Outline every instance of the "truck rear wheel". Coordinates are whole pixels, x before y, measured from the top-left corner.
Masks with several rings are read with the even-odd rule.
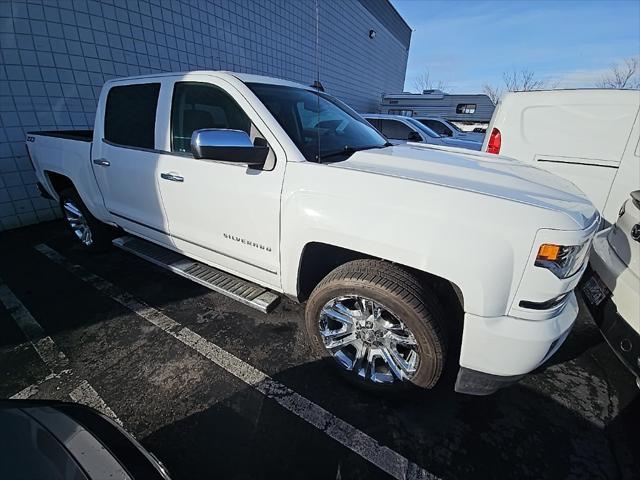
[[[444,330],[442,309],[435,294],[409,272],[398,266],[378,260],[356,260],[338,267],[326,276],[313,291],[307,303],[305,317],[306,326],[315,350],[322,356],[332,357],[341,372],[358,384],[383,390],[395,390],[412,384],[425,388],[432,388],[441,376],[446,356],[446,334]]]
[[[63,216],[74,235],[80,243],[82,247],[88,251],[97,252],[105,251],[110,248],[113,236],[113,232],[111,228],[94,217],[89,211],[74,188],[68,188],[63,190],[59,194],[60,206]]]

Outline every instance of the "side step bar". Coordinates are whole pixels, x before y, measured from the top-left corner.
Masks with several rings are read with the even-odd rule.
[[[278,304],[280,296],[263,287],[189,258],[176,252],[139,238],[127,235],[113,240],[115,246],[200,284],[212,290],[266,313],[270,311]]]

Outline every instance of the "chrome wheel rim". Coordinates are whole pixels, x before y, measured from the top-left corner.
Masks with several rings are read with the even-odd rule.
[[[82,213],[80,209],[70,200],[64,200],[63,207],[66,219],[78,239],[86,246],[91,246],[93,242],[92,233],[84,215]]]
[[[320,313],[318,324],[319,332],[325,347],[341,367],[364,380],[379,384],[390,384],[410,381],[414,376],[419,366],[420,358],[416,340],[414,334],[395,314],[382,304],[369,298],[355,295],[348,295],[334,298],[325,304]]]

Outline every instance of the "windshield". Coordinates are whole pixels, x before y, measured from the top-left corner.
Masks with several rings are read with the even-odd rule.
[[[342,160],[355,151],[373,148],[380,148],[387,145],[386,139],[352,109],[329,95],[300,88],[272,84],[248,83],[247,85],[268,109],[308,161],[320,161],[324,158],[333,157],[332,160]]]
[[[410,122],[412,126],[429,136],[433,138],[441,138],[442,136],[437,133],[430,128],[423,124],[419,121],[413,118],[407,118]]]

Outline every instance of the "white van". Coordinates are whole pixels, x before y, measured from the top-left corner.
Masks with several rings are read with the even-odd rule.
[[[507,93],[502,99],[494,111],[482,149],[487,152],[513,157],[525,162],[533,163],[571,181],[586,194],[608,223],[615,223],[620,206],[632,191],[640,190],[640,90],[579,89]]]

